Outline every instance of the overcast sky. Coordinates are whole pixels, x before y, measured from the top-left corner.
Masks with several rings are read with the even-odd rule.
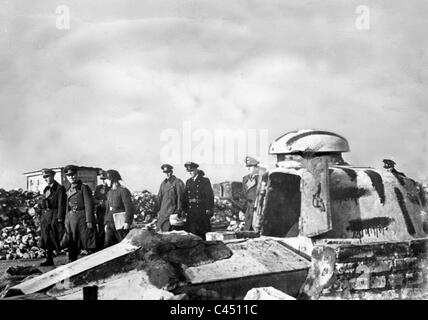
[[[0,188],[25,187],[23,172],[72,163],[118,169],[131,190],[156,190],[163,177],[160,170],[161,152],[166,143],[160,136],[173,129],[183,141],[183,123],[190,123],[193,130],[204,129],[213,134],[218,129],[256,130],[257,134],[268,130],[269,142],[285,132],[301,128],[325,129],[343,135],[349,140],[351,152],[344,155],[346,160],[357,165],[381,166],[384,158],[395,159],[398,169],[417,179],[427,178],[428,62],[428,1],[302,1],[252,0],[86,1],[0,1]],[[231,165],[200,164],[212,182],[240,179],[246,172],[241,158]],[[357,8],[366,4],[370,10],[370,26],[369,30],[356,28]],[[56,8],[64,4],[70,9],[70,29],[58,29]],[[187,179],[181,163],[191,157],[182,149],[181,162],[175,166],[177,176]]]

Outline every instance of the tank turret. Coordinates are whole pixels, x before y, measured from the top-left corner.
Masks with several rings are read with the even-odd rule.
[[[325,157],[329,163],[336,164],[346,164],[342,157],[342,153],[350,151],[348,141],[343,137],[335,133],[326,131],[310,129],[304,129],[302,130],[292,131],[285,134],[276,139],[270,146],[269,153],[277,156],[277,166],[284,165],[284,161],[289,162],[285,165],[290,165],[290,161],[295,161],[300,162],[304,159],[307,159],[315,157]]]

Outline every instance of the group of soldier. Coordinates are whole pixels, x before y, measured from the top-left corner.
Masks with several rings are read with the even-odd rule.
[[[78,166],[68,165],[63,169],[70,186],[67,190],[54,179],[55,171],[43,168],[42,173],[47,185],[43,191],[42,215],[40,220],[41,234],[41,246],[46,252],[46,260],[41,266],[54,266],[53,252],[68,249],[69,262],[75,261],[83,250],[92,252],[114,244],[122,240],[129,230],[133,220],[134,212],[131,195],[128,189],[120,184],[122,178],[117,170],[101,171],[101,178],[104,182],[102,186],[97,186],[94,196],[89,186],[78,179]],[[123,226],[119,231],[115,229],[113,215],[118,212],[125,212],[125,218]]]
[[[82,250],[93,252],[115,244],[121,241],[129,231],[132,224],[135,210],[130,191],[119,183],[122,179],[118,171],[112,169],[106,171],[100,170],[99,175],[103,183],[97,186],[93,195],[89,186],[82,182],[78,177],[78,166],[68,165],[63,169],[70,186],[67,190],[54,179],[55,171],[43,168],[42,173],[47,185],[43,191],[43,208],[41,218],[41,247],[45,249],[47,260],[41,264],[45,266],[54,266],[53,252],[68,249],[69,262],[75,261]],[[190,176],[185,184],[173,174],[173,166],[164,163],[160,168],[166,177],[161,183],[157,197],[157,219],[156,230],[161,233],[173,230],[185,230],[206,240],[206,233],[211,231],[210,219],[214,212],[214,194],[210,181],[196,162],[187,162],[183,165]],[[259,176],[258,166],[259,162],[255,159],[247,156],[244,162],[250,173],[243,178],[243,192],[246,203],[245,216],[245,230],[251,230],[252,215]],[[119,229],[115,221],[115,214],[124,214],[124,220]]]
[[[193,162],[188,162],[184,165],[190,176],[185,184],[173,174],[173,168],[170,164],[165,164],[161,166],[162,171],[166,174],[166,178],[161,184],[158,194],[159,212],[158,210],[157,230],[165,232],[176,229],[180,229],[176,222],[186,213],[185,225],[181,228],[186,231],[197,235],[204,239],[207,232],[211,232],[211,226],[210,219],[213,215],[214,199],[213,190],[210,181],[202,170],[198,169],[199,165]],[[254,158],[247,156],[245,159],[245,164],[249,172],[243,179],[242,195],[244,199],[245,203],[244,209],[245,213],[245,219],[244,230],[252,230],[252,223],[257,191],[257,187],[259,186],[260,176],[263,171],[259,166],[259,162]]]

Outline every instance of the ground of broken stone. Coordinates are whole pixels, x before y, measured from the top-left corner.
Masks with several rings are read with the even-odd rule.
[[[57,267],[65,264],[68,262],[68,258],[66,254],[62,254],[54,258],[55,266],[51,267],[41,267],[40,264],[46,259],[30,259],[26,260],[22,259],[16,260],[0,260],[0,279],[4,275],[6,271],[9,267],[24,266],[32,266],[37,268],[44,273],[52,270]],[[420,300],[428,300],[428,294],[420,298]]]
[[[60,255],[54,258],[55,266],[53,267],[41,267],[40,264],[41,263],[45,261],[45,259],[30,259],[26,260],[22,259],[16,260],[1,260],[0,263],[0,277],[4,274],[9,267],[24,266],[33,266],[37,268],[44,273],[49,271],[61,265],[68,263],[68,257],[64,254],[65,255]]]

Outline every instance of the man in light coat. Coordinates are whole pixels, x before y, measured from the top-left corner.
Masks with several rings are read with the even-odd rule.
[[[158,214],[157,227],[157,231],[166,232],[171,230],[170,216],[174,214],[180,216],[182,211],[182,205],[184,193],[185,186],[182,180],[173,175],[173,167],[168,164],[164,164],[161,166],[162,172],[166,174],[166,178],[162,182],[160,186],[157,198],[159,209]]]

